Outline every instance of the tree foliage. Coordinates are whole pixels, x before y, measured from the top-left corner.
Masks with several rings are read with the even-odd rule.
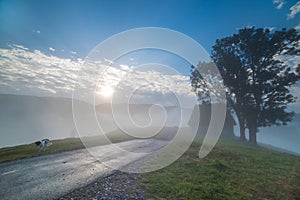
[[[237,114],[241,128],[242,133],[246,127],[249,129],[250,142],[256,143],[256,135],[259,127],[275,125],[284,125],[292,119],[293,113],[286,110],[288,104],[295,101],[296,97],[291,94],[289,88],[300,79],[300,65],[294,66],[290,66],[285,60],[291,59],[300,55],[299,41],[300,37],[295,29],[288,30],[284,29],[280,31],[271,32],[269,29],[251,27],[239,30],[237,34],[217,40],[212,52],[212,59],[217,66],[223,79],[224,84],[227,88],[227,100],[230,107],[234,109]],[[199,85],[192,85],[194,89],[202,87]],[[193,77],[198,74],[195,73],[190,76]]]

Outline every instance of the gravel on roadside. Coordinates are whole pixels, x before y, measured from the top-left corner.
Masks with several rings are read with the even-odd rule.
[[[140,200],[145,199],[145,193],[140,186],[140,182],[141,176],[140,174],[132,173],[128,173],[117,171],[112,174],[105,177],[102,177],[84,187],[76,189],[65,195],[57,199],[60,200],[69,200],[71,199],[76,200],[87,199],[108,200],[116,200],[114,199],[131,200],[135,199]]]

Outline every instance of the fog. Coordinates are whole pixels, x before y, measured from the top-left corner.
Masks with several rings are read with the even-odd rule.
[[[56,139],[91,136],[98,136],[122,129],[127,134],[132,134],[137,137],[141,138],[145,138],[160,131],[162,127],[187,127],[192,112],[192,108],[181,108],[174,106],[164,106],[145,104],[134,104],[130,105],[120,104],[116,104],[112,106],[109,104],[100,104],[95,107],[93,105],[77,100],[74,101],[75,108],[72,114],[72,100],[67,98],[41,97],[18,95],[0,94],[0,105],[1,109],[0,116],[0,130],[1,134],[0,147],[4,147],[32,143],[43,138]],[[300,154],[300,114],[296,114],[293,121],[286,126],[260,128],[258,135],[258,142],[264,144],[271,145],[293,153]],[[233,129],[238,137],[239,129],[238,124]],[[151,133],[144,131],[146,127],[151,127]],[[73,118],[73,113],[74,115],[78,131],[76,130]]]
[[[0,147],[4,147],[32,143],[37,140],[45,138],[54,139],[60,139],[74,137],[96,136],[109,133],[121,129],[130,132],[135,127],[141,130],[147,127],[158,127],[157,132],[161,131],[161,127],[178,127],[176,126],[186,127],[192,111],[192,109],[182,109],[175,106],[163,107],[155,105],[141,104],[132,105],[118,104],[111,107],[109,104],[102,104],[94,106],[79,100],[74,100],[74,114],[72,111],[72,100],[66,98],[38,97],[19,95],[0,94],[0,101],[1,110],[0,117],[0,130],[1,134]],[[142,138],[148,135],[136,135]],[[73,120],[73,113],[76,120]],[[77,130],[75,126],[76,121]],[[142,130],[140,134],[144,133]]]
[[[295,154],[300,155],[300,114],[296,113],[292,121],[287,124],[288,125],[282,126],[277,126],[265,127],[259,128],[259,132],[257,134],[257,142],[261,144],[262,145],[270,145],[274,147],[277,147],[278,149],[274,148],[277,150]],[[239,136],[239,127],[237,122],[237,125],[234,130],[236,136]],[[248,133],[246,129],[246,137],[248,140]]]

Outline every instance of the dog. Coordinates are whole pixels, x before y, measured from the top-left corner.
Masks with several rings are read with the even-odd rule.
[[[52,142],[48,139],[43,139],[34,143],[36,144],[36,145],[39,149],[39,151],[45,151],[47,147],[52,145]]]

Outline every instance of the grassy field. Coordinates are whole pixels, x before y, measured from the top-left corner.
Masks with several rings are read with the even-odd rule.
[[[141,187],[146,191],[146,195],[151,199],[237,199],[300,199],[300,157],[283,153],[273,151],[235,141],[219,141],[211,153],[205,159],[198,159],[198,152],[202,142],[194,142],[185,154],[179,159],[171,165],[158,171],[145,174],[142,175]],[[5,148],[0,149],[0,162],[1,162],[42,155],[83,148],[84,146],[80,139],[65,139],[63,140],[54,140],[52,145],[44,152],[39,152],[33,143],[31,144]],[[132,138],[118,138],[118,134],[112,134],[110,138],[113,142],[119,142]],[[89,138],[93,140],[96,138]]]
[[[143,175],[143,180],[141,185],[147,192],[148,198],[161,199],[255,199],[300,199],[300,157],[272,151],[257,147],[236,142],[221,141],[205,159],[199,159],[197,155],[201,144],[196,141],[181,158],[171,165],[161,170]]]
[[[0,151],[0,163],[19,159],[24,158],[28,158],[30,157],[43,155],[55,153],[83,148],[84,147],[80,139],[76,138],[72,138],[70,139],[56,140],[52,140],[53,144],[44,151],[39,152],[35,144],[34,143],[30,144],[22,145],[11,147],[1,148]]]

